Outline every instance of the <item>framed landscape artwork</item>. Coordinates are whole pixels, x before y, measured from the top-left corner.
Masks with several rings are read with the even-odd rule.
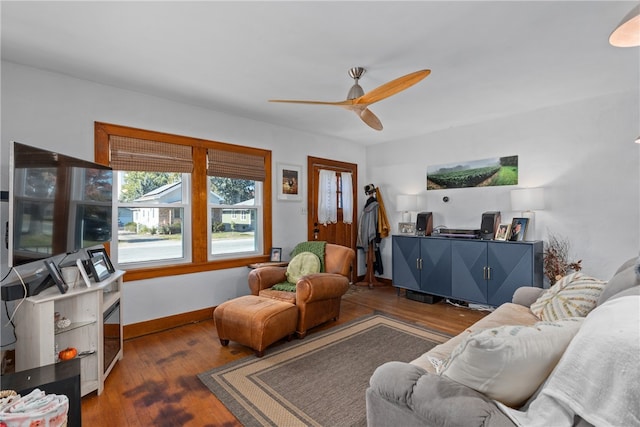
[[[301,193],[302,189],[302,170],[301,166],[282,164],[277,164],[277,196],[279,200],[296,201],[301,201],[302,197]]]
[[[430,166],[427,167],[426,186],[427,190],[476,187],[500,186],[505,185],[514,185],[518,184],[518,155],[502,157],[490,158],[472,161],[466,161],[440,165]]]

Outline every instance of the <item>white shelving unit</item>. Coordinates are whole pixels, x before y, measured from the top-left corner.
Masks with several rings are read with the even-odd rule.
[[[122,306],[119,311],[119,347],[116,355],[108,366],[104,367],[104,315],[115,303],[120,302],[124,271],[118,270],[99,283],[92,282],[90,288],[84,284],[76,286],[62,295],[55,285],[35,296],[27,298],[18,309],[15,320],[17,341],[16,346],[16,372],[59,362],[57,352],[68,347],[74,347],[80,352],[90,352],[81,356],[81,396],[94,391],[101,395],[105,380],[117,361],[123,358],[122,325]],[[56,312],[70,320],[71,325],[63,329],[56,328],[54,318]]]

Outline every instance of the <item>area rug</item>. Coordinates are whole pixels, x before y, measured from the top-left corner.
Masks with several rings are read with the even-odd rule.
[[[371,315],[304,338],[269,349],[263,358],[250,356],[215,369],[199,374],[199,378],[244,426],[366,426],[365,392],[370,378],[376,368],[388,361],[411,361],[438,344],[447,341],[450,336],[381,315]]]

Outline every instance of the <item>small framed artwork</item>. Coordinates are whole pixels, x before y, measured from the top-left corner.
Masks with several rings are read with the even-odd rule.
[[[281,262],[282,260],[282,255],[281,257],[282,251],[282,249],[280,248],[271,248],[270,259],[271,262]]]
[[[109,273],[114,273],[115,269],[106,251],[106,249],[102,248],[98,248],[96,249],[89,249],[88,248],[87,253],[90,259],[91,258],[98,254],[102,255],[105,261],[106,266]]]
[[[510,239],[511,224],[506,223],[508,224],[500,224],[497,231],[495,235],[495,240],[506,241],[509,237]]]
[[[277,184],[278,188],[277,193],[277,198],[280,200],[293,201],[302,201],[302,170],[301,166],[282,164],[277,164]]]
[[[101,281],[110,276],[111,273],[108,270],[106,262],[104,256],[101,254],[97,254],[89,259],[89,266],[92,273],[93,279],[97,282]]]
[[[523,241],[528,223],[528,218],[513,218],[511,225],[511,229],[509,241]]]
[[[399,233],[404,234],[415,234],[415,223],[407,222],[399,222],[398,225]]]
[[[49,273],[59,290],[62,295],[67,292],[69,288],[65,282],[62,276],[60,271],[55,263],[51,260],[45,260],[44,263]]]
[[[87,260],[79,259],[78,258],[76,262],[81,275],[87,287],[91,287],[91,283],[90,276],[92,274],[88,264],[90,262]]]

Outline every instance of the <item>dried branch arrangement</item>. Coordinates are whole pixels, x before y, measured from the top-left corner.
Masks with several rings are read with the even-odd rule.
[[[581,264],[582,260],[574,261],[569,261],[569,253],[570,245],[567,239],[561,236],[549,232],[549,237],[544,252],[544,273],[551,285],[555,284],[559,279],[568,274],[569,270],[580,271],[582,268]]]

